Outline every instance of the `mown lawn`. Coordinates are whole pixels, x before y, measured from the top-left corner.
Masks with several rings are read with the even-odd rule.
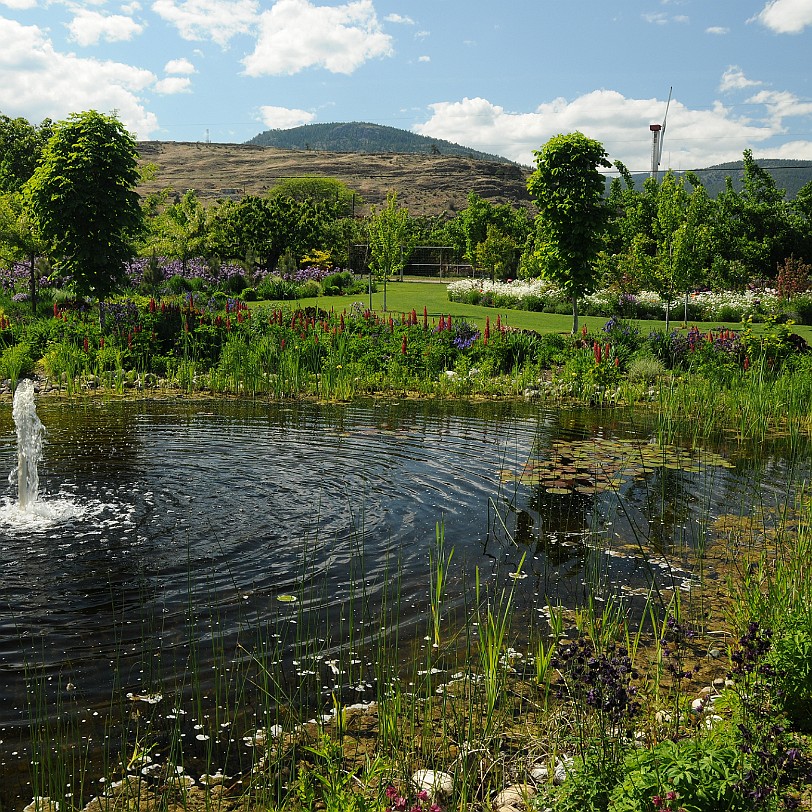
[[[572,325],[571,315],[532,312],[520,310],[491,308],[448,301],[446,283],[405,281],[401,283],[396,281],[387,284],[387,310],[396,315],[416,310],[420,318],[425,305],[430,319],[437,320],[440,315],[451,315],[454,320],[463,319],[484,327],[486,318],[490,317],[493,326],[496,321],[497,315],[501,316],[502,323],[513,328],[534,330],[540,333],[570,332]],[[368,294],[355,294],[350,296],[327,296],[298,300],[302,307],[317,306],[325,310],[335,309],[337,313],[348,307],[355,301],[361,301],[365,308],[369,306],[370,298]],[[652,330],[663,330],[666,322],[655,320],[629,320],[645,334]],[[696,326],[703,331],[723,326],[740,330],[741,324],[737,322],[689,322],[689,326]],[[581,316],[580,325],[586,325],[590,331],[600,330],[608,320],[604,317]],[[812,326],[794,325],[792,329],[812,345]],[[383,292],[380,290],[372,295],[372,310],[383,311]],[[671,329],[682,327],[679,307],[675,311],[676,317],[669,324]],[[757,333],[763,326],[755,323],[753,328]],[[292,302],[279,302],[278,305],[291,306]]]

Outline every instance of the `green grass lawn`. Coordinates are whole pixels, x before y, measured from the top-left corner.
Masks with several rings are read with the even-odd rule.
[[[402,283],[396,281],[387,283],[387,310],[395,315],[416,310],[420,318],[425,305],[430,319],[437,320],[442,315],[475,323],[482,329],[488,316],[495,325],[497,315],[501,316],[502,323],[513,328],[534,330],[540,333],[556,332],[560,333],[571,332],[572,316],[519,310],[491,308],[448,301],[446,283],[406,281]],[[325,310],[333,309],[337,312],[348,309],[352,302],[361,301],[365,307],[369,306],[369,294],[357,294],[349,296],[327,296],[298,300],[302,307],[317,306]],[[646,336],[650,330],[663,330],[666,322],[655,320],[629,320]],[[695,326],[704,331],[722,326],[738,330],[742,324],[734,322],[689,322],[689,326]],[[592,331],[600,330],[608,319],[604,317],[582,316],[579,323]],[[792,329],[812,345],[812,326],[794,325]],[[380,290],[372,295],[372,310],[382,312],[384,293]],[[677,317],[670,322],[671,329],[681,327],[680,309],[675,307]],[[763,326],[755,323],[753,328],[757,333]],[[292,302],[281,302],[276,304],[289,307]]]

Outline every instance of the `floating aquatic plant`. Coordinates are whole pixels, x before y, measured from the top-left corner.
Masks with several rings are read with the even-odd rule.
[[[517,482],[524,485],[543,487],[547,493],[564,495],[575,493],[593,495],[617,489],[630,479],[645,476],[660,469],[666,469],[697,473],[705,466],[732,468],[732,464],[716,453],[704,451],[699,454],[672,446],[662,446],[652,443],[640,443],[633,440],[595,437],[587,440],[555,441],[549,448],[530,456],[520,471],[501,470],[502,482]]]

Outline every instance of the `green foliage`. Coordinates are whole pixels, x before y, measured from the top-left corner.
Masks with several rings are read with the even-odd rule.
[[[338,273],[331,274],[323,279],[321,285],[322,292],[326,295],[341,295],[352,287],[355,281],[353,274],[346,271]]]
[[[11,119],[3,114],[0,118],[0,190],[7,192],[20,192],[35,170],[41,158],[43,150],[52,132],[52,122],[46,118],[38,127],[32,125],[24,118]]]
[[[272,275],[268,275],[257,285],[256,290],[257,298],[261,300],[271,300],[278,301],[289,300],[297,298],[299,289],[295,283],[285,280],[280,276]]]
[[[777,697],[778,703],[791,721],[796,727],[807,732],[812,731],[812,612],[808,606],[800,607],[786,619],[779,634],[774,638],[772,649],[768,658],[776,676]]]
[[[281,179],[269,190],[268,197],[276,197],[289,198],[299,202],[307,201],[326,204],[339,216],[349,217],[353,215],[353,206],[360,206],[363,202],[361,195],[352,190],[342,181],[335,178],[315,176],[306,176],[302,177]]]
[[[49,377],[58,383],[67,383],[70,387],[76,378],[86,367],[86,358],[82,350],[70,341],[60,341],[50,345],[44,357],[45,368]]]
[[[194,190],[188,190],[176,201],[159,214],[149,219],[149,233],[147,241],[153,256],[157,253],[169,258],[181,260],[184,272],[189,259],[208,254],[210,218]]]
[[[91,295],[102,300],[124,280],[124,264],[133,254],[133,243],[143,230],[143,215],[136,187],[140,178],[134,140],[117,119],[91,111],[74,115],[57,125],[43,153],[42,161],[27,184],[26,190],[42,236],[50,243],[59,263],[60,271],[71,276],[79,295]]]
[[[386,205],[378,210],[373,210],[367,222],[367,229],[370,257],[369,265],[373,272],[384,281],[384,294],[383,309],[386,310],[386,281],[388,277],[401,271],[407,263],[413,246],[408,224],[408,210],[398,205],[396,193],[392,192],[387,197]]]
[[[592,290],[598,279],[594,266],[608,219],[608,211],[603,201],[604,179],[597,167],[610,167],[602,144],[576,132],[551,138],[540,151],[536,151],[536,169],[528,180],[528,191],[535,200],[539,213],[536,219],[535,252],[543,275],[563,288],[573,300],[573,332],[578,332],[577,299]]]
[[[13,386],[20,377],[24,377],[32,372],[34,368],[34,359],[31,352],[31,347],[26,343],[20,343],[5,348],[0,356],[0,379],[10,379]]]
[[[221,201],[211,214],[209,245],[212,252],[222,257],[243,261],[248,257],[265,271],[273,271],[286,251],[295,259],[322,246],[325,230],[334,219],[331,208],[323,203],[315,203],[309,200],[297,201],[287,197],[264,198],[253,195],[246,195],[238,201]]]
[[[617,765],[607,761],[596,753],[590,753],[587,757],[578,759],[573,767],[568,770],[566,780],[555,794],[554,805],[556,812],[604,812],[608,809],[612,790],[621,777],[621,772]]]
[[[717,736],[700,736],[676,741],[666,740],[649,749],[631,752],[625,763],[626,775],[611,792],[609,812],[656,812],[666,806],[671,809],[683,808],[692,812],[712,812],[759,809],[741,790],[741,753],[735,745]]]

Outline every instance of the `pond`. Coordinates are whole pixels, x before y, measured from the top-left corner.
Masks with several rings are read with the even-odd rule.
[[[31,799],[29,721],[55,724],[67,713],[83,741],[98,736],[111,705],[189,687],[191,671],[205,694],[208,670],[227,669],[271,640],[292,674],[309,673],[301,655],[306,648],[320,671],[321,699],[331,696],[333,664],[346,645],[358,651],[359,674],[342,687],[359,699],[374,697],[373,651],[383,626],[391,636],[397,624],[400,645],[420,648],[431,624],[430,595],[438,561],[450,561],[442,604],[443,617],[466,616],[478,569],[482,589],[493,597],[512,588],[518,628],[544,630],[549,605],[580,606],[588,599],[617,601],[634,611],[653,591],[662,603],[676,592],[689,597],[695,584],[690,565],[704,550],[717,517],[782,504],[809,472],[797,462],[808,456],[779,442],[753,450],[720,441],[713,449],[694,450],[657,446],[654,425],[627,411],[549,409],[524,403],[365,402],[346,405],[240,403],[231,401],[41,400],[36,407],[47,432],[36,511],[19,512],[13,483],[0,507],[0,555],[4,575],[0,588],[0,807],[12,809]],[[0,467],[12,471],[17,453],[10,404],[0,409]]]

